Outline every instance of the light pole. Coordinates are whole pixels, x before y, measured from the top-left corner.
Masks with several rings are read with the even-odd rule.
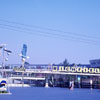
[[[5,48],[6,44],[2,44],[1,46],[0,44],[0,52],[2,48],[4,50],[2,51],[0,57],[2,54],[3,59],[2,60],[2,78],[6,77],[5,78],[7,79],[7,89],[9,94],[10,92],[8,85],[8,79],[6,73],[6,71],[4,71],[5,67],[5,61],[8,61],[8,58],[5,57],[5,51],[7,54],[8,55],[12,53],[12,51],[8,50]],[[5,76],[4,77],[4,75],[5,75]]]
[[[3,58],[2,63],[2,75],[4,78],[4,73],[6,78],[6,74],[4,70],[3,69],[5,69],[5,61],[8,61],[8,59],[9,58],[5,57],[5,53],[7,53],[7,55],[9,55],[13,52],[5,48],[6,44],[4,44],[0,46],[0,48],[3,48],[2,56]]]
[[[0,51],[2,56],[2,78],[3,76],[4,72],[3,74],[4,65],[5,61],[3,60],[5,59],[4,54],[4,49],[6,45],[7,44],[1,44],[0,47]],[[2,52],[1,50],[2,48],[3,50]]]

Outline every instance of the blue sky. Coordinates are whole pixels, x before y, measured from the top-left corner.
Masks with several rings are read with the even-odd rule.
[[[0,44],[5,43],[7,44],[7,48],[11,50],[12,50],[13,53],[9,56],[9,61],[6,63],[10,63],[14,64],[17,63],[21,63],[21,58],[17,55],[19,55],[22,49],[22,45],[25,43],[28,47],[27,55],[31,58],[27,60],[30,63],[36,64],[40,64],[47,63],[45,64],[54,63],[58,63],[62,62],[66,57],[70,63],[89,63],[90,58],[91,59],[99,59],[100,57],[100,45],[99,47],[100,42],[99,37],[100,39],[100,1],[98,0],[0,0],[0,20],[4,20],[11,22],[16,22],[24,24],[29,25],[37,26],[51,29],[65,31],[63,32],[56,32],[44,29],[41,29],[33,27],[28,27],[15,24],[8,23],[2,21],[0,21]],[[28,31],[17,29],[13,27],[7,27],[8,24],[14,26],[28,28],[32,30],[42,31],[41,33],[35,31],[31,31],[31,35],[29,30]],[[56,34],[65,35],[67,36],[62,38],[62,37],[53,35],[51,36],[50,34]],[[50,36],[44,36],[44,33],[49,33]],[[81,38],[87,39],[85,42],[85,40],[81,42]],[[72,34],[64,33],[65,32],[75,33],[75,34]],[[89,36],[96,37],[94,38],[88,38],[87,36]],[[92,42],[87,43],[87,40],[92,41]],[[87,37],[82,37],[81,35],[85,35]],[[72,39],[68,37],[76,37]],[[97,42],[94,44],[93,40]],[[80,35],[76,35],[76,33],[80,34]],[[2,24],[4,25],[6,26],[2,26]],[[18,30],[16,31],[13,30]]]

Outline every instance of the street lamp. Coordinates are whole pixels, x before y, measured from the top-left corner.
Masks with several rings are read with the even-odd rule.
[[[6,51],[7,55],[12,53],[12,51],[8,50],[5,48],[6,44],[1,44],[0,46],[0,50],[2,56],[3,56],[2,60],[3,58],[2,63],[2,77],[3,75],[3,69],[5,69],[5,61],[8,61],[8,59],[9,58],[5,57],[5,53]],[[3,52],[1,52],[1,49],[3,49]]]
[[[2,55],[3,56],[2,61],[2,75],[3,77],[3,73],[4,61],[4,49],[6,45],[7,44],[1,44],[0,47],[0,57]],[[3,55],[2,53],[1,49],[2,50],[3,48]]]

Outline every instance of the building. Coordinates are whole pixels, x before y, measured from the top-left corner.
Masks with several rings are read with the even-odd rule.
[[[91,67],[100,67],[100,59],[96,59],[88,61],[90,62]]]

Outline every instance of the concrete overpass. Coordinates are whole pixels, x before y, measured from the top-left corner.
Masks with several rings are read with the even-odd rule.
[[[5,72],[11,72],[24,73],[34,73],[47,74],[52,74],[56,75],[54,74],[67,75],[80,75],[93,76],[100,76],[100,74],[98,73],[94,74],[96,73],[83,73],[77,72],[79,73],[75,72],[77,73],[71,72],[67,72],[63,71],[65,72],[59,71],[54,71],[46,69],[25,69],[25,71],[22,71],[18,70],[14,71],[13,69],[2,69],[4,70],[0,69],[0,72],[4,71]]]

